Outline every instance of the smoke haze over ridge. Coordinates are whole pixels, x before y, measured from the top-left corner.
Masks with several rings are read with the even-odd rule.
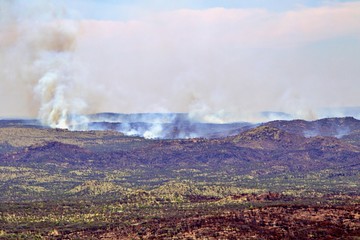
[[[258,113],[264,111],[285,112],[296,118],[314,119],[322,116],[321,108],[329,109],[360,105],[360,2],[337,3],[314,7],[301,7],[278,12],[260,8],[234,8],[176,9],[156,11],[124,20],[109,20],[82,18],[80,9],[71,9],[71,4],[66,8],[50,1],[32,1],[30,5],[23,1],[2,1],[0,5],[0,116],[14,116],[39,117],[45,124],[57,127],[74,120],[67,118],[68,114],[81,114],[99,112],[189,112],[192,118],[208,122],[239,121],[260,121],[264,120]],[[338,115],[342,113],[327,111],[327,115]],[[77,12],[76,17],[67,14]]]

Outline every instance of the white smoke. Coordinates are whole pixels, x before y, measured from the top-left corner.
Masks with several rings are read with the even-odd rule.
[[[73,54],[76,44],[76,40],[78,33],[78,29],[75,21],[66,19],[66,13],[63,8],[54,5],[55,2],[49,1],[33,1],[29,4],[24,1],[6,1],[1,3],[2,15],[1,24],[7,27],[1,32],[1,36],[5,36],[8,40],[0,43],[5,45],[4,50],[1,54],[5,61],[13,60],[14,64],[11,71],[0,73],[6,81],[18,83],[17,89],[19,94],[23,93],[22,88],[26,88],[26,93],[30,95],[26,98],[31,98],[30,103],[32,109],[38,109],[38,119],[45,125],[56,128],[72,128],[72,126],[79,126],[78,121],[85,121],[84,117],[77,117],[86,107],[85,102],[75,94],[76,77],[78,64],[73,60]],[[31,87],[33,91],[29,91]]]
[[[205,122],[262,121],[270,120],[259,113],[265,111],[280,112],[292,117],[313,120],[319,117],[318,109],[325,107],[336,107],[357,106],[359,102],[358,85],[359,65],[360,3],[354,2],[311,8],[300,8],[285,12],[274,12],[256,9],[229,9],[221,8],[194,10],[186,9],[159,13],[135,18],[128,21],[84,19],[81,23],[82,34],[79,40],[78,57],[92,72],[87,81],[96,83],[100,78],[106,92],[97,103],[102,111],[131,113],[136,112],[158,112],[158,107],[173,112],[189,112],[194,119]],[[90,46],[98,51],[89,51]]]
[[[38,117],[45,126],[86,130],[91,122],[84,113],[109,112],[134,113],[174,112],[189,113],[187,123],[176,128],[177,136],[190,137],[194,135],[182,134],[180,129],[188,129],[191,133],[197,126],[188,122],[227,123],[238,121],[256,122],[277,119],[304,118],[310,120],[325,116],[359,116],[359,110],[343,111],[345,106],[358,106],[359,101],[358,86],[359,67],[360,3],[352,2],[314,8],[301,8],[286,12],[272,12],[262,9],[233,9],[219,8],[195,10],[188,9],[158,12],[126,21],[83,18],[77,23],[57,1],[44,0],[20,1],[1,0],[0,5],[0,116],[15,116]],[[164,137],[173,118],[166,122],[141,116],[128,122],[107,119],[101,120],[116,130],[132,135],[155,137]],[[103,129],[100,121],[91,127]],[[317,111],[324,107],[330,107],[328,112]],[[74,6],[76,1],[67,1],[69,6]],[[114,2],[114,9],[123,4]],[[150,124],[133,124],[139,121]],[[86,6],[91,1],[82,1]],[[338,107],[336,115],[332,109]]]

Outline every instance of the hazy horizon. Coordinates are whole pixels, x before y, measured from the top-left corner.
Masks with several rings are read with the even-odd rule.
[[[280,112],[288,114],[294,118],[312,119],[350,115],[359,118],[360,96],[360,1],[319,1],[309,0],[285,2],[281,1],[177,1],[172,2],[161,0],[151,1],[72,1],[68,0],[54,1],[37,0],[31,1],[1,1],[0,6],[0,116],[38,118],[46,125],[60,126],[68,114],[84,114],[100,112],[134,113],[143,112],[189,112],[194,118],[210,122],[253,121],[263,121],[267,118],[258,114],[262,112]]]

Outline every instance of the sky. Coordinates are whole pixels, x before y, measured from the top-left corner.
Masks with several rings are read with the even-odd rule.
[[[83,18],[88,18],[102,20],[131,20],[142,16],[145,14],[152,14],[165,11],[175,11],[181,9],[206,10],[212,8],[241,9],[265,9],[269,11],[280,12],[299,9],[300,8],[318,7],[345,2],[355,2],[353,1],[346,1],[330,0],[326,1],[316,0],[290,0],[290,1],[274,0],[195,0],[165,1],[167,0],[121,0],[107,0],[103,1],[95,0],[79,0],[75,1],[69,0],[62,0],[60,4],[70,6],[73,11],[73,14]]]
[[[98,112],[189,112],[195,119],[212,122],[251,121],[265,121],[263,111],[275,112],[265,117],[273,119],[286,116],[311,120],[321,117],[351,115],[360,118],[358,110],[360,103],[360,1],[280,1],[271,0],[233,1],[199,0],[169,1],[164,0],[142,1],[121,1],[71,0],[49,1],[38,0],[30,1],[13,1],[5,0],[0,3],[0,117],[38,117],[47,123],[57,121],[67,114],[84,114]],[[291,115],[274,114],[282,111]]]

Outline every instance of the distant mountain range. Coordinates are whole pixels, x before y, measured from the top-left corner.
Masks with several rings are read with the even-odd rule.
[[[183,164],[198,165],[199,163],[216,164],[230,163],[240,166],[243,161],[268,162],[285,165],[291,169],[296,165],[303,165],[319,163],[318,167],[345,163],[359,168],[360,152],[360,120],[350,117],[345,118],[329,118],[309,122],[301,120],[283,121],[273,121],[256,126],[242,123],[226,124],[213,124],[181,122],[165,123],[161,126],[166,132],[164,140],[148,140],[138,137],[127,137],[120,131],[72,131],[57,129],[39,128],[12,121],[0,121],[0,151],[1,161],[10,162],[37,162],[52,161],[73,164],[108,165],[121,166],[139,164],[146,164],[163,166]],[[177,140],[182,134],[187,136],[195,130],[204,134],[199,138]],[[131,123],[131,127],[145,126],[149,123]],[[122,123],[114,123],[121,126]]]
[[[306,137],[325,136],[331,136],[339,138],[350,135],[356,138],[359,120],[352,117],[336,118],[326,118],[313,121],[297,120],[277,120],[264,123],[254,123],[244,122],[224,123],[220,124],[216,123],[199,122],[190,118],[188,114],[182,113],[141,113],[133,114],[111,113],[99,113],[86,116],[87,121],[79,126],[70,126],[71,129],[78,129],[90,131],[116,131],[124,134],[128,136],[136,136],[157,139],[178,139],[201,138],[220,138],[235,135],[252,128],[265,125]],[[41,125],[40,121],[33,119],[1,119],[0,126],[25,126],[35,128],[48,128]],[[285,118],[290,116],[284,113],[272,112],[262,112],[266,115],[280,115]]]

